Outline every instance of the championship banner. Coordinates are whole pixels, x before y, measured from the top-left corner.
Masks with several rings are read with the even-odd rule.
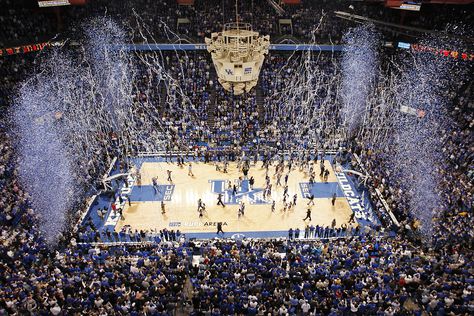
[[[52,45],[50,42],[43,42],[45,43],[40,43],[28,45],[12,47],[8,48],[0,48],[0,57],[10,55],[26,53],[38,51],[44,50],[43,49]]]
[[[474,61],[474,53],[464,52],[459,51],[455,50],[445,49],[441,49],[423,45],[419,44],[411,44],[411,48],[413,51],[420,52],[429,52],[439,56],[451,58],[456,59],[461,59],[465,61]]]

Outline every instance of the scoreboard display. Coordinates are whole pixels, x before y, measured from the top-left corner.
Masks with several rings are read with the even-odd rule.
[[[406,10],[411,11],[420,11],[422,3],[422,0],[385,0],[385,6],[394,9]]]
[[[422,2],[422,0],[414,0],[410,1],[403,1],[399,8],[403,10],[416,11],[420,11]]]

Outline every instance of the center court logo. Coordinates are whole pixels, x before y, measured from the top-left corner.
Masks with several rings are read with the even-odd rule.
[[[270,203],[263,198],[263,188],[255,188],[251,190],[248,180],[242,180],[241,188],[234,195],[232,189],[229,189],[227,185],[228,181],[226,180],[210,180],[212,193],[217,194],[223,194],[223,199],[225,204],[235,205],[241,202],[246,202],[252,204],[266,204]]]

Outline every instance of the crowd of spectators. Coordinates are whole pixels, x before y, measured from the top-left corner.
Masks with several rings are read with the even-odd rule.
[[[33,62],[33,58],[27,58],[13,57],[9,59],[0,58],[0,67],[2,74],[2,80],[0,80],[0,211],[0,216],[1,234],[3,238],[10,238],[19,234],[25,234],[27,237],[29,228],[34,226],[37,219],[28,204],[28,197],[19,182],[15,153],[13,145],[14,135],[10,134],[11,126],[9,116],[9,108],[15,97],[11,93],[25,75],[26,64]],[[25,231],[16,227],[19,222],[27,224]]]
[[[2,2],[2,10],[0,10],[0,25],[2,25],[0,33],[0,48],[10,47],[23,44],[30,44],[48,40],[58,32],[56,17],[41,10],[34,6],[38,5],[34,1],[22,0],[6,0]]]
[[[147,26],[156,41],[177,41],[180,37],[185,40],[202,43],[203,38],[222,28],[223,24],[235,21],[235,0],[225,0],[196,1],[192,6],[178,5],[176,0],[161,0],[114,1],[102,0],[86,1],[87,5],[76,5],[57,8],[38,8],[35,1],[21,0],[5,0],[0,15],[0,22],[3,27],[0,36],[0,47],[27,44],[52,38],[60,33],[60,37],[75,37],[82,23],[87,23],[91,16],[111,16],[131,27],[130,34],[134,41],[139,42],[143,40],[137,31],[131,31],[136,27],[137,17]],[[285,12],[280,15],[265,0],[239,1],[239,21],[253,24],[254,29],[275,39],[285,35],[297,41],[307,41],[314,40],[319,43],[340,43],[344,31],[351,26],[349,22],[336,17],[333,11],[343,11],[382,21],[424,28],[444,29],[451,22],[451,17],[456,16],[459,22],[451,27],[453,32],[466,28],[466,24],[472,19],[472,6],[424,5],[420,12],[410,12],[385,8],[381,3],[375,3],[345,0],[325,0],[321,1],[303,0],[299,5],[283,5]],[[291,19],[292,27],[279,23],[281,19]],[[319,25],[317,31],[312,32]]]
[[[284,126],[294,125],[295,130],[299,128],[294,121],[290,121],[284,116],[279,122],[280,114],[274,111],[275,95],[279,88],[283,88],[289,78],[296,75],[296,71],[278,71],[288,56],[272,53],[264,64],[261,76],[261,81],[257,88],[242,96],[234,96],[231,92],[225,91],[218,82],[218,78],[210,58],[206,53],[196,51],[184,54],[173,52],[159,52],[163,59],[163,66],[172,79],[166,80],[160,79],[157,74],[146,69],[146,63],[153,63],[154,58],[141,63],[135,86],[135,102],[139,103],[138,110],[144,112],[139,115],[153,115],[161,118],[166,130],[171,136],[171,149],[187,149],[194,146],[205,146],[218,147],[231,146],[237,148],[259,144],[280,144],[287,143],[291,136],[284,133]],[[330,64],[332,59],[328,57],[324,57],[318,62],[322,65]],[[137,151],[143,151],[147,149],[137,144]],[[291,70],[291,65],[286,68]],[[328,69],[326,76],[330,73]]]
[[[368,236],[337,239],[329,241],[302,242],[296,241],[244,241],[240,243],[225,241],[212,242],[201,246],[202,255],[190,271],[191,280],[194,287],[192,299],[194,311],[215,315],[239,314],[250,315],[326,315],[365,314],[378,315],[421,314],[423,310],[431,314],[468,314],[472,312],[472,286],[471,261],[462,254],[445,252],[434,254],[413,246],[403,238],[383,239]]]
[[[338,112],[338,102],[332,102],[337,99],[338,71],[336,65],[340,57],[339,53],[324,52],[311,54],[305,53],[298,54],[271,53],[266,60],[261,72],[259,89],[262,95],[260,115],[264,123],[258,134],[259,142],[272,143],[282,149],[292,150],[291,147],[301,149],[314,145],[319,148],[326,147],[337,148],[335,138],[327,135],[335,135],[341,122],[332,114]],[[319,87],[306,94],[300,89],[304,86]],[[310,108],[305,107],[309,103],[313,103],[318,108],[317,112],[312,112]],[[304,66],[310,61],[312,66],[308,67]],[[296,144],[296,139],[301,142]]]
[[[7,245],[2,245],[1,254],[2,260],[0,264],[2,286],[0,290],[1,297],[0,310],[1,314],[70,315],[108,315],[112,314],[125,315],[163,315],[175,310],[184,295],[184,287],[187,277],[187,268],[192,257],[189,249],[180,245],[166,244],[149,246],[143,245],[127,247],[112,247],[107,249],[85,248],[71,246],[60,252],[50,252],[36,235],[33,239],[23,235]]]
[[[321,139],[336,132],[333,112],[337,112],[337,104],[329,101],[335,98],[337,79],[334,75],[337,56],[330,52],[319,53],[312,57],[317,65],[318,74],[313,74],[317,81],[309,83],[320,88],[313,93],[320,103],[324,102],[325,113],[318,113],[320,120],[313,120],[307,115],[285,115],[290,108],[281,104],[291,92],[294,106],[290,111],[297,113],[304,110],[297,106],[304,100],[297,90],[298,78],[305,69],[299,68],[299,64],[304,57],[301,53],[293,54],[289,63],[290,54],[271,52],[265,60],[257,87],[242,96],[235,96],[220,85],[210,57],[207,53],[193,51],[188,53],[166,52],[159,52],[161,61],[151,58],[139,63],[139,71],[135,85],[134,97],[140,116],[151,115],[160,119],[171,139],[170,149],[188,150],[196,146],[205,146],[215,148],[231,147],[235,149],[270,146],[285,150],[308,149],[311,144],[318,146],[329,146],[314,141],[314,135]],[[150,71],[145,65],[161,63],[170,78],[165,80],[161,77],[161,71]],[[136,151],[147,151],[143,144],[137,144]],[[296,139],[302,139],[301,143],[290,146]],[[319,130],[316,134],[308,132],[311,128]],[[151,54],[144,52],[138,55],[146,56]]]
[[[450,113],[453,124],[453,128],[443,130],[442,148],[440,149],[448,159],[439,168],[439,172],[442,178],[440,192],[446,202],[443,206],[444,211],[437,215],[435,224],[437,232],[434,238],[440,243],[446,243],[446,240],[455,240],[469,248],[472,247],[473,233],[469,228],[472,223],[472,206],[473,183],[472,170],[474,151],[471,145],[472,140],[473,105],[472,100],[473,92],[471,83],[466,83],[458,92],[450,92],[453,102],[452,109]],[[390,175],[390,169],[383,167],[389,154],[384,148],[363,148],[359,145],[355,145],[352,150],[361,156],[362,166],[366,168],[372,177],[369,184],[373,195],[375,196],[374,188],[378,189],[400,221],[409,228],[417,225],[416,221],[409,212],[407,197],[402,188],[402,180]],[[456,187],[452,188],[452,183],[457,183]]]

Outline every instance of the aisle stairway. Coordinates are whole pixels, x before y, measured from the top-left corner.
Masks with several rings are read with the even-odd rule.
[[[216,116],[217,108],[217,102],[216,93],[215,89],[211,89],[210,97],[210,101],[208,109],[208,114],[207,123],[210,130],[214,131],[215,127]]]
[[[160,86],[161,86],[160,91],[159,98],[159,110],[162,114],[163,113],[166,105],[167,94],[167,90],[165,84],[161,83]]]

